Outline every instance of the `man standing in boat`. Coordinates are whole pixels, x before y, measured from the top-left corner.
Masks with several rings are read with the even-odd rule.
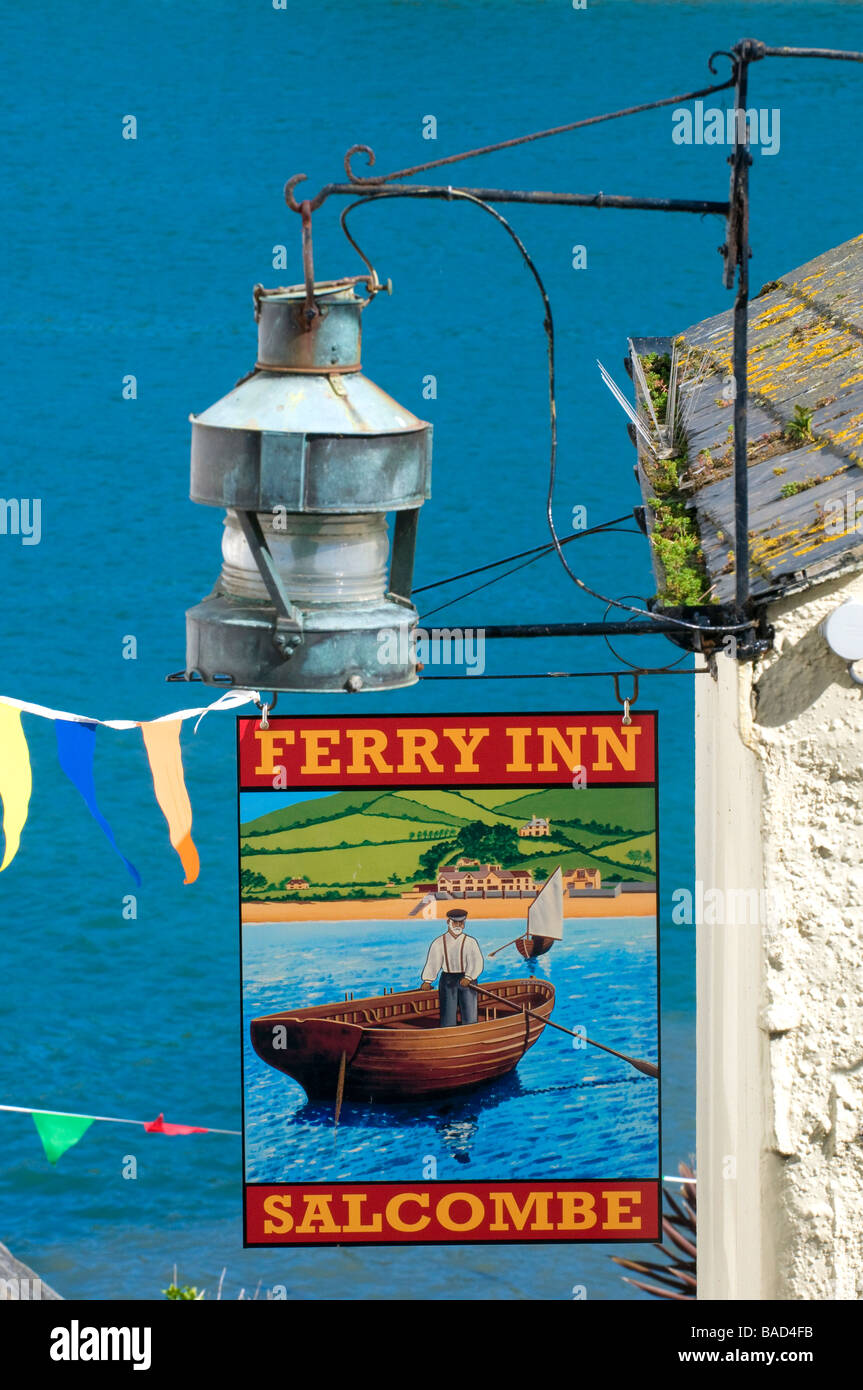
[[[440,1027],[472,1024],[477,1022],[477,995],[472,986],[482,971],[484,964],[482,953],[476,940],[465,932],[466,909],[452,908],[447,913],[447,932],[432,941],[422,973],[422,989],[432,989],[439,971]]]

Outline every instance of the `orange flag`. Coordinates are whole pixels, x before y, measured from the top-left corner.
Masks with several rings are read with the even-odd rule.
[[[179,855],[185,874],[185,884],[191,884],[199,875],[199,856],[191,836],[192,810],[184,779],[180,742],[181,720],[148,721],[140,725],[152,774],[156,799],[167,821],[171,843]]]

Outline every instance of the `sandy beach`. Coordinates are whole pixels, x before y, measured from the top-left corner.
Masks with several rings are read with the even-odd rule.
[[[409,919],[414,920],[444,920],[447,907],[452,905],[466,906],[470,917],[477,919],[496,919],[511,918],[526,921],[529,900],[473,899],[466,902],[435,901],[411,915],[421,900],[419,896],[368,901],[282,902],[247,902],[242,905],[242,921],[249,924],[269,922]],[[656,916],[656,894],[652,892],[639,893],[624,893],[612,898],[590,898],[583,901],[565,900],[564,913],[565,919]]]

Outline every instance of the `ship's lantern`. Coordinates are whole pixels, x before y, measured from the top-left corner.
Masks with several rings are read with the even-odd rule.
[[[257,292],[258,355],[254,371],[216,404],[192,419],[191,498],[225,510],[221,573],[211,594],[187,613],[186,678],[275,691],[322,691],[394,688],[417,680],[412,635],[418,616],[410,600],[418,513],[429,493],[432,427],[401,406],[360,372],[361,314],[368,301],[357,294],[353,283],[315,284],[312,310],[304,287]],[[391,556],[387,515],[394,517]]]

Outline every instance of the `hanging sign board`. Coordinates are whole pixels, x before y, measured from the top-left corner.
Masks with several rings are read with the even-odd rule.
[[[656,714],[634,711],[627,726],[618,712],[285,719],[238,719],[240,928],[242,958],[245,1242],[249,1246],[654,1240],[660,1237],[658,1036]]]

